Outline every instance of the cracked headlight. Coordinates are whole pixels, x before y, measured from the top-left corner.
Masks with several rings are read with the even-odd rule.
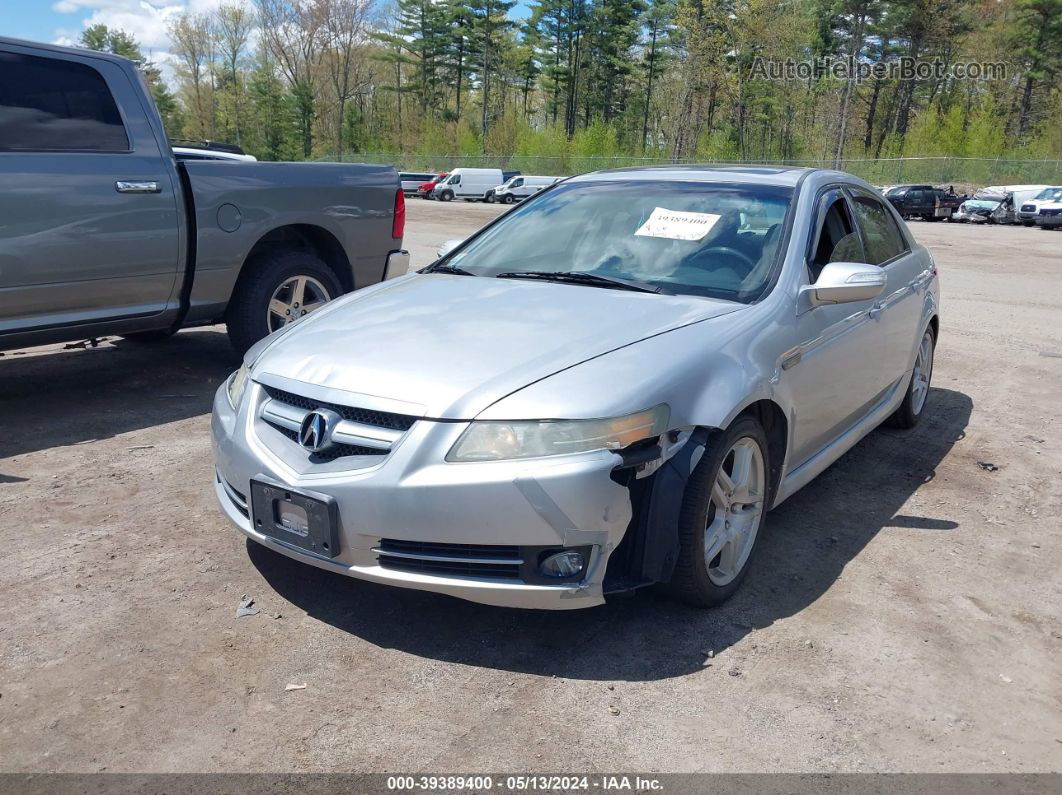
[[[249,368],[247,364],[243,364],[239,369],[230,376],[227,385],[227,394],[229,402],[233,409],[237,409],[245,391],[249,377]]]
[[[447,461],[458,462],[494,461],[579,453],[597,450],[617,450],[642,440],[658,436],[667,430],[670,412],[668,406],[663,404],[651,409],[617,418],[586,420],[473,421],[445,457]]]

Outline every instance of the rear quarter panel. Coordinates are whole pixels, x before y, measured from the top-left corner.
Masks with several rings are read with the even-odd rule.
[[[250,250],[271,231],[290,225],[311,225],[329,232],[339,243],[350,262],[355,290],[382,281],[388,252],[401,248],[401,241],[391,237],[395,195],[400,186],[396,172],[391,166],[366,164],[194,161],[185,163],[192,190],[197,228],[197,258],[188,321],[195,322],[217,317],[223,311]],[[219,211],[225,205],[233,205],[239,212],[239,227],[229,233],[219,225]],[[226,208],[223,212],[231,219],[233,210]]]

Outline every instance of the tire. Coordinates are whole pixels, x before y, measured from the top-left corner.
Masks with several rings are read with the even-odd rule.
[[[489,191],[485,198],[485,203],[496,203],[497,199],[493,191]]]
[[[515,200],[512,194],[506,194],[503,200],[505,204],[513,204]]]
[[[771,494],[769,475],[771,469],[766,435],[758,421],[748,416],[735,421],[724,433],[717,435],[692,473],[683,494],[679,520],[679,557],[668,590],[676,597],[694,606],[711,607],[721,604],[736,592],[747,573],[764,521]],[[723,513],[718,503],[729,499],[721,486],[716,495],[713,488],[721,471],[734,475],[738,455],[750,455],[749,473],[759,467],[755,480],[747,480],[744,487],[759,499],[742,505],[735,513]],[[746,528],[708,561],[707,535],[714,527],[717,532],[732,531],[731,522],[741,519]],[[730,557],[731,565],[727,571],[723,555]]]
[[[439,194],[439,201],[448,202],[453,200],[454,196],[453,191],[445,191]]]
[[[924,412],[929,395],[935,350],[935,335],[931,326],[926,328],[922,337],[911,378],[902,402],[888,421],[891,426],[903,429],[913,429],[919,422]],[[928,360],[925,347],[928,343]],[[920,379],[924,374],[924,380]]]
[[[226,320],[230,340],[236,352],[242,356],[250,346],[288,321],[269,309],[274,297],[281,303],[290,303],[291,321],[315,310],[324,303],[342,294],[343,290],[335,274],[324,261],[311,252],[287,249],[263,252],[247,263],[235,288],[226,313]],[[306,280],[303,284],[303,301],[296,301],[297,280],[301,277]]]
[[[176,333],[176,329],[162,329],[119,335],[124,339],[128,341],[140,344],[156,344],[168,340]]]
[[[1021,221],[1022,225],[1026,227],[1031,227],[1035,225],[1035,221]]]

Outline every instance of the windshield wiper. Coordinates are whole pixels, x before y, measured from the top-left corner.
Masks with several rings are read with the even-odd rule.
[[[429,265],[423,272],[428,273],[442,273],[465,276],[474,276],[478,275],[458,267],[445,264]]]
[[[581,284],[606,288],[671,295],[671,292],[661,287],[646,282],[618,277],[604,276],[595,273],[572,271],[551,272],[547,271],[513,271],[497,274],[496,278],[521,278]]]

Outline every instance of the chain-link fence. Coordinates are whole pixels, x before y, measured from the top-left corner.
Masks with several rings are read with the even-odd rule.
[[[878,186],[911,183],[929,183],[939,185],[953,185],[964,190],[989,185],[1038,184],[1062,184],[1062,160],[946,157],[904,157],[871,159],[843,159],[839,167]],[[787,160],[711,161],[696,159],[675,159],[621,156],[448,155],[428,155],[367,152],[363,153],[345,153],[342,160],[346,162],[369,162],[390,164],[400,170],[434,172],[449,171],[457,167],[497,168],[535,175],[562,176],[604,169],[638,166],[693,164],[710,165],[750,165],[834,168],[834,160]]]

